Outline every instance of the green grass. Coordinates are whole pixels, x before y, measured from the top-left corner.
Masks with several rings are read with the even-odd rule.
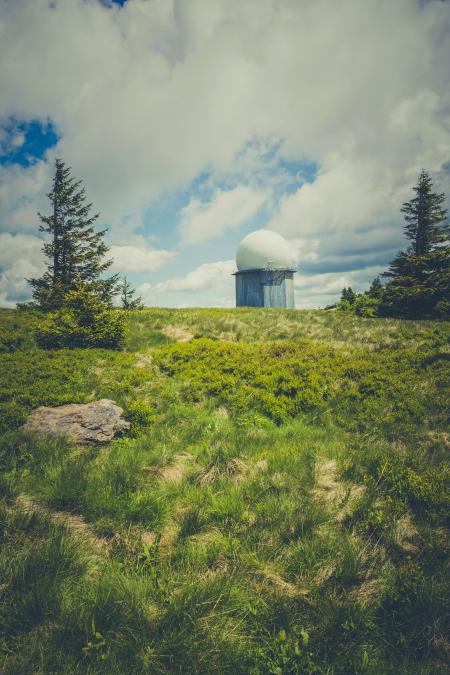
[[[48,353],[35,347],[32,334],[39,315],[1,310],[2,340],[0,398],[1,436],[0,602],[0,671],[8,674],[39,673],[329,673],[396,673],[429,675],[447,672],[446,618],[449,490],[448,435],[448,323],[361,319],[334,312],[235,310],[151,310],[129,313],[127,347],[123,352],[68,350]],[[124,407],[132,423],[131,433],[100,448],[25,435],[19,428],[29,411],[37,406],[87,401],[108,396]],[[176,328],[194,337],[190,342],[176,343]]]

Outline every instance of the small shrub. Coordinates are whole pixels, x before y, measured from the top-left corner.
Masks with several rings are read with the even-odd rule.
[[[353,305],[353,310],[357,316],[369,318],[377,316],[378,308],[380,301],[378,298],[371,297],[368,295],[359,295],[356,299]]]

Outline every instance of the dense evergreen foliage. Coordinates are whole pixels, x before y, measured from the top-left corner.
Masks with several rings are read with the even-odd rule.
[[[116,290],[118,278],[116,274],[106,279],[102,275],[113,262],[104,258],[109,249],[104,241],[106,230],[96,231],[93,226],[99,214],[90,215],[92,204],[86,203],[85,190],[70,174],[71,170],[58,158],[55,164],[55,173],[51,192],[47,195],[53,208],[49,215],[38,214],[41,221],[39,230],[49,236],[42,249],[48,259],[47,269],[42,277],[28,280],[33,289],[33,297],[40,309],[49,310],[61,308],[64,304],[65,294],[82,285],[110,305]]]
[[[73,347],[84,348],[105,348],[118,349],[123,346],[124,337],[125,317],[110,308],[108,304],[84,285],[80,285],[65,293],[63,307],[48,313],[38,326],[36,333],[37,343],[43,348],[57,349]]]
[[[370,287],[367,293],[368,296],[374,299],[380,299],[382,295],[383,291],[383,285],[381,284],[380,277],[376,276],[372,282]]]
[[[396,316],[406,318],[450,318],[450,247],[444,244],[419,257],[412,253],[407,253],[398,257],[391,267],[391,280],[387,283],[381,298],[378,312],[380,316]]]
[[[348,302],[350,305],[353,304],[356,298],[356,294],[350,286],[348,288],[344,287],[341,294],[341,300]]]

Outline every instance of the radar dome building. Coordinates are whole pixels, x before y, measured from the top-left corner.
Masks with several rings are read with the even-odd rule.
[[[236,252],[236,262],[238,270],[235,274],[236,288],[236,307],[266,307],[295,308],[293,277],[295,270],[289,245],[283,237],[271,230],[258,230],[247,235],[240,243]]]

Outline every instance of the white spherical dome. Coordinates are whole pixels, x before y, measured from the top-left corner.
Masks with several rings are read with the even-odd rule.
[[[291,252],[287,241],[280,235],[270,230],[257,230],[247,235],[240,243],[236,252],[236,262],[238,270],[259,269],[263,268],[282,269],[291,269],[293,264]]]

